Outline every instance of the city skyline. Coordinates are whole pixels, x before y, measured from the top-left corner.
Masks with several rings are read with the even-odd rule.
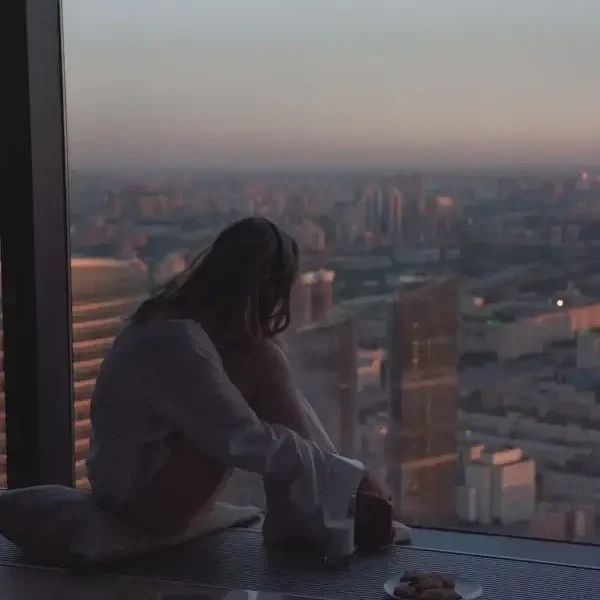
[[[592,76],[600,44],[594,28],[600,17],[600,5],[590,0],[563,2],[550,8],[541,0],[488,3],[439,1],[434,5],[407,0],[346,3],[338,0],[304,2],[301,6],[265,0],[250,4],[155,0],[142,3],[138,0],[96,2],[64,0],[64,17],[69,153],[73,168],[120,167],[280,168],[404,166],[430,168],[600,164],[600,126],[594,117],[600,86]]]

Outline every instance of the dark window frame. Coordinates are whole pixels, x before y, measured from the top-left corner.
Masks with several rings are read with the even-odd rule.
[[[65,138],[65,120],[61,9],[60,0],[4,0],[2,34],[6,47],[4,65],[6,132],[4,140],[7,148],[6,194],[3,198],[0,221],[2,272],[7,463],[9,488],[43,484],[74,485],[73,446],[73,410],[69,222]]]

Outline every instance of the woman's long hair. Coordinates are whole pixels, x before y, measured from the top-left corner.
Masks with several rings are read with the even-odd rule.
[[[144,322],[158,315],[174,318],[187,318],[199,322],[215,342],[255,340],[274,337],[286,329],[290,322],[290,292],[298,273],[299,253],[296,241],[267,219],[252,217],[237,221],[222,231],[211,246],[197,256],[185,270],[159,289],[139,307],[132,317],[134,323]]]

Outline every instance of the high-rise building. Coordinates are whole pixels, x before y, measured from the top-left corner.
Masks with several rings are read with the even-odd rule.
[[[371,187],[366,190],[363,197],[364,213],[364,219],[366,231],[379,237],[394,241],[399,241],[402,237],[402,233],[404,210],[404,199],[401,191],[397,186],[387,184],[382,187]]]
[[[311,322],[311,294],[312,292],[310,280],[304,273],[299,276],[292,289],[290,303],[291,301],[291,327],[294,329],[300,328]]]
[[[109,258],[83,258],[75,257],[71,259],[72,275],[71,279],[73,303],[73,331],[74,427],[74,455],[77,486],[85,486],[87,482],[85,471],[85,459],[89,445],[90,425],[90,399],[101,364],[116,335],[131,314],[148,293],[148,277],[141,263]],[[6,471],[4,422],[2,422],[0,438],[0,487],[6,487]],[[0,406],[4,406],[4,376],[0,369]]]
[[[522,449],[506,447],[494,450],[483,449],[478,456],[464,465],[464,485],[457,490],[457,514],[463,520],[488,525],[494,522],[506,525],[521,522],[529,522],[535,513],[536,503],[536,465],[533,459],[523,457]]]
[[[419,173],[413,173],[397,177],[398,187],[401,191],[403,196],[403,206],[402,235],[403,239],[409,242],[421,242],[423,223],[423,216],[426,211],[425,177]]]
[[[365,218],[365,227],[367,232],[372,233],[378,232],[380,227],[381,203],[380,190],[374,187],[369,187],[364,193],[362,200],[364,206]]]
[[[355,325],[353,318],[318,323],[304,328],[288,336],[289,355],[298,387],[312,406],[319,417],[333,442],[341,453],[351,455],[355,453],[356,445],[357,410],[356,402],[357,392],[357,347]]]
[[[391,186],[385,190],[383,209],[384,218],[383,225],[386,234],[394,241],[400,241],[402,236],[403,204],[403,197],[402,193],[397,187]]]
[[[453,278],[426,278],[408,284],[399,290],[392,306],[390,347],[389,352],[390,428],[388,439],[388,483],[394,495],[398,517],[412,523],[436,524],[455,516],[457,463],[456,430],[458,296],[457,281]]]
[[[292,327],[300,328],[307,324],[326,320],[330,317],[333,306],[333,283],[335,279],[335,271],[322,269],[318,271],[303,272],[300,276],[292,291],[291,299],[292,309]]]
[[[75,446],[74,453],[77,486],[86,486],[85,459],[87,453],[91,428],[90,417],[90,404],[91,396],[101,364],[116,335],[124,325],[125,321],[149,292],[148,274],[141,263],[109,258],[82,258],[74,257],[71,262],[72,270],[73,320],[73,339]]]
[[[331,314],[333,307],[333,284],[335,277],[335,271],[322,269],[312,274],[311,318],[312,321],[321,321],[327,319]]]
[[[547,539],[583,542],[593,541],[596,533],[596,511],[594,507],[589,505],[581,505],[570,502],[542,502],[538,506],[535,514],[530,523],[530,532],[532,536]]]

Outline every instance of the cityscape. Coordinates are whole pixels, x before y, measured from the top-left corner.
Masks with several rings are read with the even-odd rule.
[[[78,485],[86,485],[84,463],[89,427],[89,398],[102,357],[123,320],[151,289],[184,268],[195,254],[209,244],[219,230],[234,220],[253,214],[268,217],[295,236],[301,248],[301,275],[293,291],[293,322],[285,342],[300,390],[311,402],[340,451],[363,460],[392,489],[398,518],[409,524],[579,541],[597,541],[600,503],[600,261],[596,255],[600,240],[600,177],[593,172],[528,174],[403,172],[207,174],[156,171],[145,173],[73,173],[71,186],[74,320],[76,455]],[[226,496],[236,502],[262,503],[262,482],[240,473],[230,483]]]
[[[600,3],[587,0],[478,3],[457,2],[308,0],[300,5],[279,0],[226,1],[63,0],[65,114],[69,181],[76,486],[87,487],[85,464],[90,432],[90,399],[102,361],[125,321],[154,288],[180,272],[227,224],[250,215],[265,216],[296,238],[301,251],[300,275],[292,291],[292,324],[282,337],[299,389],[315,409],[340,453],[360,459],[392,491],[397,519],[409,525],[600,544],[600,129],[597,114]],[[262,481],[248,474],[235,473],[223,495],[232,503],[264,505]],[[7,487],[3,375],[0,369],[0,487]]]

